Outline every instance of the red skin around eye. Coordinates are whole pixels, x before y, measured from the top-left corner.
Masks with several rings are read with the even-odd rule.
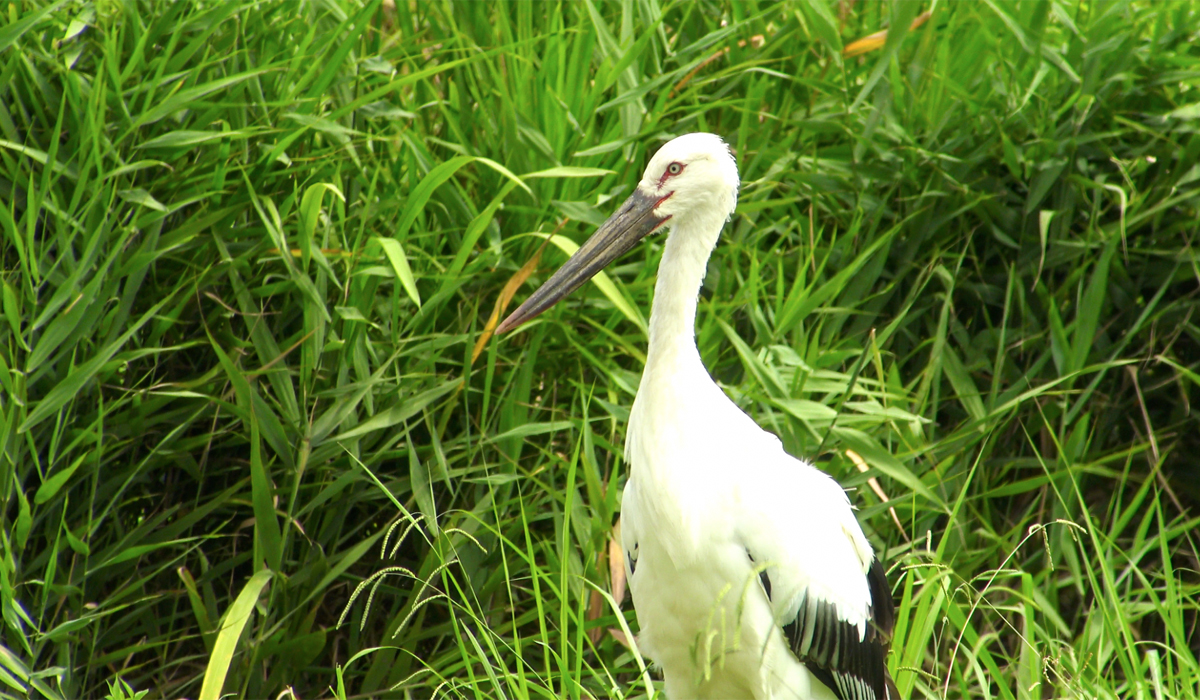
[[[658,188],[661,189],[665,183],[667,179],[678,175],[682,173],[685,166],[681,163],[671,163],[668,167],[658,181]],[[670,165],[678,165],[680,169],[678,173],[669,173]]]

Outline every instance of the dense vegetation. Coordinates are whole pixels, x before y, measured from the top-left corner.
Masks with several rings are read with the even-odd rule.
[[[901,690],[911,698],[1200,698],[1200,552],[1195,535],[1200,488],[1200,15],[1194,2],[1054,1],[936,3],[927,22],[907,30],[928,5],[870,0],[471,2],[16,2],[0,7],[0,520],[0,697],[288,697],[643,697],[654,674],[621,640],[636,627],[628,601],[613,600],[606,556],[626,469],[619,446],[643,359],[645,321],[661,240],[652,240],[528,329],[492,339],[497,310],[528,294],[629,190],[653,150],[672,134],[714,130],[735,146],[744,181],[738,210],[710,266],[696,329],[704,360],[731,396],[797,455],[808,456],[850,488],[869,536],[887,558],[900,615],[890,662]],[[890,25],[895,30],[864,53],[845,44]]]

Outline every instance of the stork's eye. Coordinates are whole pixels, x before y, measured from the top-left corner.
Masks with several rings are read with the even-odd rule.
[[[677,162],[673,162],[667,166],[667,174],[674,176],[680,174],[683,169],[683,165]]]

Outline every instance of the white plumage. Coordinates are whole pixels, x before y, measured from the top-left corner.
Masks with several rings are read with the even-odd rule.
[[[778,438],[762,430],[714,384],[700,358],[693,335],[697,298],[710,254],[735,207],[739,181],[735,162],[727,146],[715,135],[696,133],[670,140],[653,158],[635,192],[577,253],[498,328],[509,330],[547,309],[654,230],[669,227],[654,294],[647,360],[628,426],[625,455],[632,469],[622,499],[622,536],[627,574],[640,628],[639,647],[662,668],[668,698],[863,700],[898,700],[885,663],[894,610],[883,571],[854,516],[846,493],[826,474],[784,452]]]

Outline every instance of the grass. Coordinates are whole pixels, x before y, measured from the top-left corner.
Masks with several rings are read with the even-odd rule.
[[[645,697],[655,676],[610,630],[637,631],[630,603],[612,598],[606,556],[626,469],[619,446],[644,356],[644,328],[660,241],[647,243],[536,324],[497,341],[486,331],[507,283],[520,301],[629,190],[652,151],[671,134],[718,131],[735,147],[744,180],[738,211],[711,263],[696,328],[702,355],[716,378],[754,418],[849,487],[868,535],[886,555],[900,615],[890,662],[903,695],[914,698],[1200,698],[1200,554],[1197,549],[1200,318],[1200,10],[1193,2],[937,2],[929,21],[856,58],[842,59],[843,45],[887,26],[906,28],[925,5],[868,1],[468,3],[170,3],[19,0],[0,9],[0,249],[3,319],[0,323],[0,697]]]

